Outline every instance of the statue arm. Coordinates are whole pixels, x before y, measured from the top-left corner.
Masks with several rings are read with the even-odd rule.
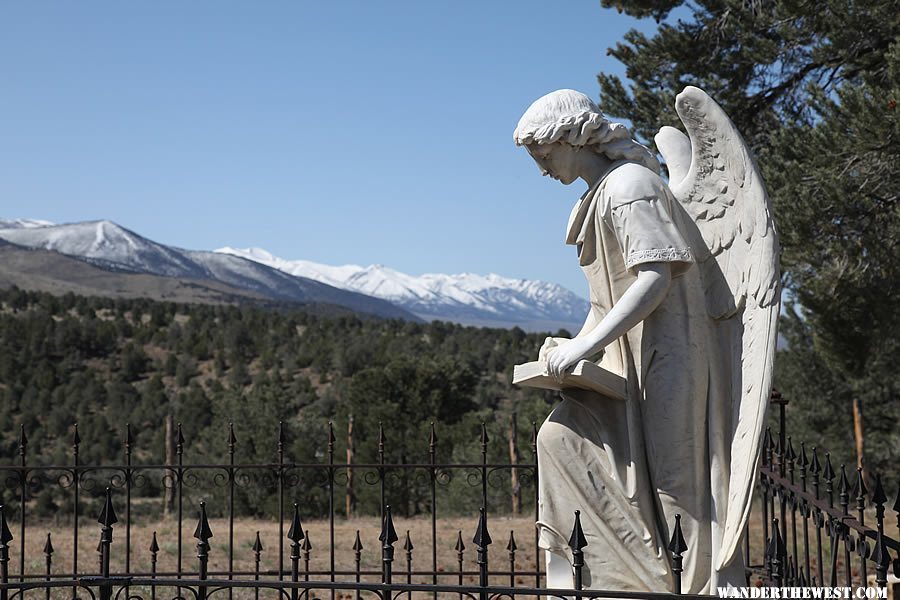
[[[638,276],[604,318],[589,331],[583,331],[575,338],[550,350],[547,357],[549,374],[560,377],[579,361],[600,351],[648,317],[664,299],[671,283],[672,275],[671,271],[672,263],[666,262],[651,262],[637,265],[634,268]],[[594,319],[589,317],[586,326]]]

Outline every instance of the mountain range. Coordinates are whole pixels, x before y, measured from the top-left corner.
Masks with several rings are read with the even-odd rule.
[[[361,266],[355,265],[333,266],[302,260],[285,260],[259,248],[238,249],[227,247],[215,251],[187,250],[155,242],[106,219],[58,225],[33,219],[0,219],[0,238],[9,243],[2,247],[3,265],[0,269],[0,284],[28,287],[30,277],[42,289],[100,294],[160,296],[159,290],[169,290],[162,298],[178,300],[187,290],[194,301],[214,301],[261,300],[329,305],[390,318],[444,320],[472,325],[502,327],[518,326],[528,330],[577,329],[588,309],[588,302],[557,284],[490,275],[460,274],[430,274],[412,276],[381,265]],[[81,261],[81,267],[56,265],[63,259]]]

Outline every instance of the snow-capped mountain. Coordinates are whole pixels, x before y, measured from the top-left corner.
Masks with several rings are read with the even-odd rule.
[[[476,324],[516,324],[532,329],[551,329],[557,327],[578,328],[588,311],[588,302],[559,285],[540,281],[507,278],[492,273],[485,276],[467,273],[454,275],[440,274],[428,274],[413,276],[379,265],[364,267],[357,265],[331,266],[303,260],[285,260],[259,248],[240,249],[225,247],[215,252],[242,257],[265,264],[291,274],[316,280],[331,285],[388,300],[425,319],[441,319]]]
[[[54,225],[54,223],[47,221],[31,219],[0,219],[0,229],[8,229],[31,228],[49,226]]]
[[[110,221],[102,220],[58,225],[20,226],[0,230],[0,239],[27,248],[38,248],[77,258],[106,270],[148,274],[186,279],[216,281],[279,301],[334,304],[362,312],[397,318],[413,318],[411,314],[390,302],[348,290],[342,289],[307,278],[291,275],[258,262],[214,252],[186,250],[159,244]]]
[[[188,281],[216,282],[272,300],[339,305],[356,311],[398,318],[453,321],[465,324],[502,327],[517,326],[534,331],[552,331],[560,328],[577,329],[589,309],[587,301],[556,284],[491,275],[457,274],[429,274],[413,276],[379,265],[365,267],[356,265],[332,266],[301,260],[284,260],[260,249],[223,248],[214,252],[183,249],[158,243],[108,220],[60,224],[28,219],[0,219],[0,239],[21,247],[46,250],[81,260],[104,270],[129,274],[146,274]]]

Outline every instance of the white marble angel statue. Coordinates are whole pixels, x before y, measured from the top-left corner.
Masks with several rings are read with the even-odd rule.
[[[780,297],[779,248],[767,194],[746,144],[722,109],[700,89],[690,86],[677,96],[676,109],[690,136],[665,126],[654,139],[670,171],[668,183],[660,176],[657,158],[633,139],[625,125],[609,122],[586,95],[570,90],[554,91],[531,104],[513,133],[516,144],[524,146],[543,172],[567,185],[580,178],[589,186],[570,214],[566,241],[577,247],[578,258],[589,282],[591,310],[582,329],[573,339],[548,338],[539,354],[553,376],[562,377],[567,369],[603,350],[600,366],[626,377],[628,393],[624,403],[584,390],[565,390],[538,435],[540,544],[548,553],[548,587],[572,587],[571,555],[567,542],[576,510],[580,510],[586,541],[584,582],[590,589],[672,591],[674,583],[667,545],[678,513],[687,543],[681,584],[685,593],[715,593],[715,586],[746,584],[741,541],[747,520],[772,375]]]

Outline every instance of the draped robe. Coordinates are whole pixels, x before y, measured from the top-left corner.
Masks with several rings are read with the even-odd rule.
[[[568,542],[576,510],[580,510],[586,539],[584,580],[587,588],[613,590],[674,591],[668,544],[676,514],[680,514],[687,547],[681,585],[686,593],[711,593],[716,585],[744,585],[744,569],[740,555],[718,573],[714,567],[722,536],[728,488],[728,453],[722,414],[730,403],[725,362],[715,348],[714,330],[705,308],[703,289],[688,241],[693,239],[693,224],[657,173],[635,163],[623,161],[614,164],[572,209],[566,242],[577,246],[580,264],[589,282],[591,311],[597,324],[635,280],[634,266],[650,262],[670,262],[673,278],[664,300],[647,319],[606,348],[600,365],[627,378],[628,400],[614,400],[586,390],[566,390],[538,434],[540,546],[571,559]]]

